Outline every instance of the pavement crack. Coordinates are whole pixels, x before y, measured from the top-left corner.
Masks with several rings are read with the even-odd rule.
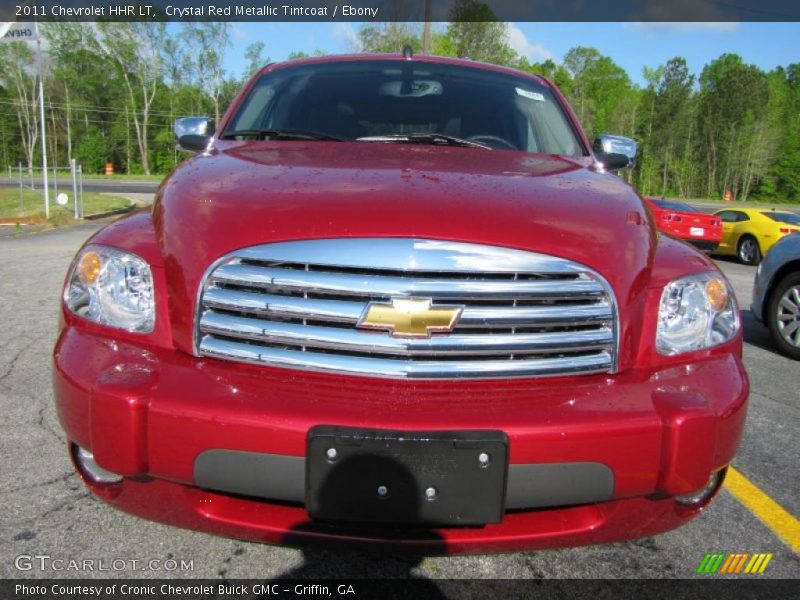
[[[59,441],[66,444],[67,441],[65,436],[60,432],[55,430],[46,423],[45,414],[47,410],[52,406],[48,403],[40,408],[38,412],[38,419],[37,423],[38,427],[46,432]]]
[[[11,523],[14,525],[24,525],[32,523],[37,523],[43,519],[61,511],[65,509],[69,510],[74,506],[76,502],[84,498],[91,498],[92,496],[88,490],[84,490],[77,493],[72,494],[60,501],[41,513],[27,518],[19,522]]]
[[[62,482],[65,482],[76,474],[73,470],[62,475],[42,482],[38,482],[0,491],[0,496],[7,495],[21,491],[31,490]]]
[[[37,336],[32,338],[24,345],[15,352],[14,353],[5,371],[0,376],[0,386],[7,390],[12,391],[10,387],[5,384],[5,380],[12,374],[19,360],[26,351],[42,340],[46,336]]]
[[[798,409],[798,406],[782,400],[777,399],[768,394],[766,394],[760,391],[757,392],[751,391],[751,395],[759,396],[772,402],[791,409],[796,410]]]

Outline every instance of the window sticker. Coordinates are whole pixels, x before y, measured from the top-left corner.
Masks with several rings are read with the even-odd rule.
[[[542,102],[544,102],[545,98],[543,94],[526,90],[521,88],[515,88],[517,94],[526,98]]]

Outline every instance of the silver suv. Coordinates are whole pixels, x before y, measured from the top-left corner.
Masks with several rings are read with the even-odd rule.
[[[758,269],[755,279],[752,305],[751,309],[756,319],[766,324],[776,345],[781,353],[795,360],[800,360],[800,234],[793,234],[783,239],[772,247]]]

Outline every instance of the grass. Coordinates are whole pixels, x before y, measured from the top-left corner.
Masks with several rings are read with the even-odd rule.
[[[147,181],[160,182],[167,175],[163,174],[146,175],[140,174],[116,174],[109,176],[102,174],[96,174],[84,173],[83,175],[84,179],[122,181]]]
[[[19,188],[9,187],[0,187],[0,222],[9,223],[45,223],[43,194],[41,190],[32,191],[28,189],[23,190],[22,204],[21,206]],[[83,201],[84,215],[90,215],[108,212],[125,208],[131,205],[131,201],[117,196],[88,192],[83,192]],[[67,190],[69,201],[65,207],[58,206],[55,202],[55,198],[51,189],[50,200],[50,222],[55,225],[65,225],[72,221],[74,210],[73,200],[71,190]]]

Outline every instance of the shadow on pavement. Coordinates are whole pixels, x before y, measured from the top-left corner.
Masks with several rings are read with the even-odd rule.
[[[404,464],[385,457],[362,457],[342,462],[326,476],[315,499],[315,509],[327,515],[339,515],[336,521],[310,520],[297,526],[283,537],[286,545],[300,547],[303,553],[303,563],[267,583],[293,589],[302,580],[322,580],[339,579],[344,584],[351,583],[359,589],[358,579],[368,579],[369,592],[382,590],[380,597],[393,597],[392,586],[383,580],[413,580],[413,598],[446,598],[434,581],[415,575],[414,570],[425,558],[425,554],[403,547],[405,538],[412,538],[443,551],[445,542],[436,531],[417,524],[424,493]],[[353,537],[378,541],[378,550],[361,552],[350,549],[354,547]],[[378,497],[376,484],[383,481],[391,491],[386,497]],[[358,517],[371,521],[369,525],[341,520]],[[354,476],[362,475],[363,484],[354,483]],[[391,554],[393,543],[397,548],[397,554]],[[370,459],[371,465],[361,464]],[[386,515],[380,512],[385,505]]]
[[[767,327],[756,319],[752,311],[750,309],[741,311],[744,342],[772,353],[779,354],[773,342]]]

